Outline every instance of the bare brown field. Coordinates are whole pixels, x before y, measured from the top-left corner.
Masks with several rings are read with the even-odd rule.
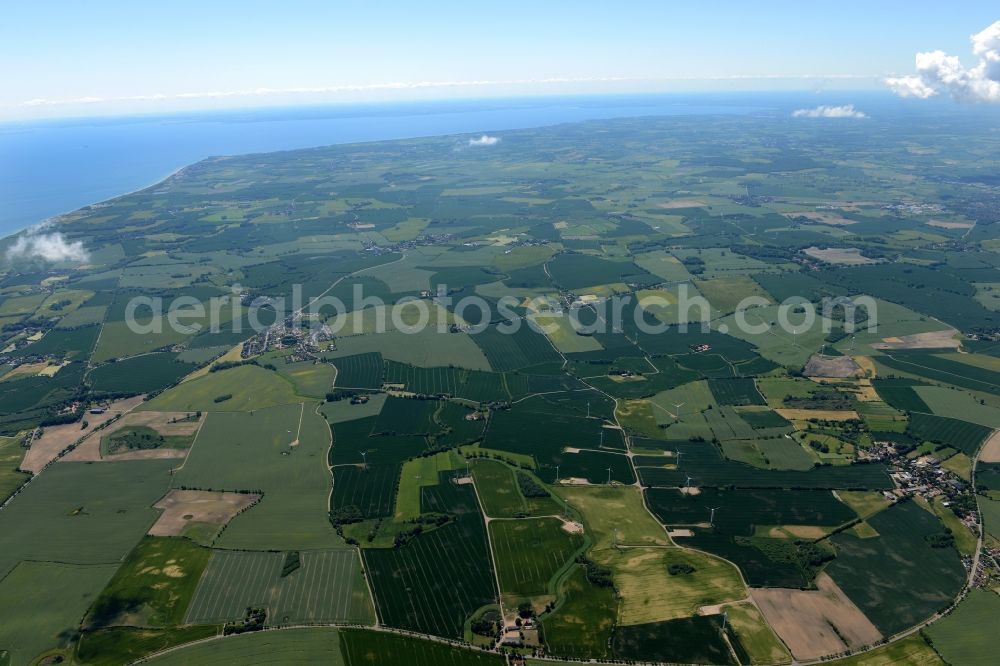
[[[952,348],[957,350],[962,342],[954,336],[959,332],[954,329],[945,330],[914,334],[897,337],[888,337],[879,342],[871,344],[872,348],[881,350],[904,349],[921,349]]]
[[[804,370],[804,374],[809,377],[850,378],[855,376],[862,370],[850,356],[826,357],[814,354],[808,361]]]
[[[774,410],[788,420],[808,420],[812,418],[839,421],[855,420],[860,418],[856,411],[852,410],[822,410],[782,408]]]
[[[976,226],[972,223],[936,220],[931,220],[926,223],[929,226],[946,229],[970,229]]]
[[[766,532],[765,536],[772,538],[788,538],[811,539],[819,539],[829,534],[830,530],[821,526],[805,525],[782,525],[765,528]],[[758,531],[762,531],[759,525]]]
[[[1000,430],[997,430],[988,438],[979,455],[979,460],[983,462],[992,463],[1000,462]]]
[[[43,435],[33,442],[28,450],[22,463],[21,468],[34,474],[39,472],[61,452],[82,438],[90,435],[98,426],[102,425],[114,417],[128,412],[138,405],[142,403],[142,395],[113,402],[104,413],[98,415],[86,414],[83,420],[87,421],[89,425],[86,430],[81,429],[81,423],[75,423],[48,427],[43,429]]]
[[[254,504],[260,499],[260,495],[239,493],[173,489],[153,507],[164,511],[147,533],[153,536],[180,536],[187,525],[195,522],[221,526],[226,524],[241,511]]]
[[[165,459],[184,459],[187,455],[189,450],[171,449],[151,449],[147,450],[139,450],[126,452],[103,457],[102,460],[107,461],[150,460]]]
[[[153,429],[164,436],[186,436],[195,435],[205,416],[198,420],[170,422],[176,419],[182,419],[187,416],[188,412],[133,412],[125,415],[115,423],[100,431],[94,432],[62,459],[66,461],[81,461],[94,462],[104,460],[125,460],[183,458],[187,455],[187,450],[165,449],[156,449],[141,451],[133,451],[102,457],[101,442],[103,438],[129,426],[145,426]]]
[[[852,393],[860,402],[880,402],[881,398],[871,383],[871,380],[865,377],[860,378],[856,377],[851,381],[844,381],[838,378],[837,384],[842,390]],[[835,379],[827,377],[810,377],[811,380],[818,384],[823,385],[827,384],[829,379]],[[864,364],[862,361],[867,357],[854,357],[856,362],[863,368]],[[866,368],[860,371],[867,374]]]
[[[822,572],[816,579],[819,590],[775,589],[751,588],[751,595],[770,625],[789,648],[796,659],[805,660],[818,658],[876,642],[883,636],[854,603],[849,600],[832,579]]]
[[[38,375],[48,367],[48,363],[43,361],[36,363],[23,363],[12,369],[3,376],[3,381],[12,380],[19,377],[26,377]]]

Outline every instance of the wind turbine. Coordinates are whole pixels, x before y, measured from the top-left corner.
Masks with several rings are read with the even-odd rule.
[[[684,488],[689,488],[692,478],[689,474],[688,476],[687,474],[685,483]]]
[[[612,469],[610,466],[608,469],[607,467],[608,475],[608,479],[607,484],[610,485],[611,485],[611,477]]]
[[[680,408],[684,406],[687,403],[682,402],[680,403],[672,403],[675,407],[676,412],[675,413],[675,420],[679,421],[680,419]]]
[[[683,455],[683,452],[680,452],[679,449],[675,449],[674,454],[675,452],[675,465],[678,469],[679,468],[681,456]]]
[[[710,527],[714,527],[714,517],[715,513],[720,507],[716,507],[714,508],[710,508]]]
[[[604,434],[604,429],[602,425],[600,432],[600,444],[599,448],[603,448]]]
[[[723,615],[722,632],[725,632],[727,624],[728,619],[728,615],[727,611],[724,611],[722,615]]]
[[[557,483],[559,482],[559,465],[556,466],[555,483]]]
[[[366,459],[367,451],[360,451],[363,461],[363,466],[364,470],[367,470],[367,466]]]

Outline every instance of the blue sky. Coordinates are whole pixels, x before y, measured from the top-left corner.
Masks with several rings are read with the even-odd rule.
[[[882,87],[884,78],[912,73],[915,53],[937,49],[971,59],[969,38],[1000,18],[997,2],[844,1],[588,2],[505,1],[501,2],[287,1],[63,2],[5,0],[0,33],[0,119],[302,103],[591,92],[798,89],[869,89]]]

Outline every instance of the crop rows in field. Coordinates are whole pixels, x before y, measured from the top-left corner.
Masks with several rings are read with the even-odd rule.
[[[562,529],[562,521],[556,518],[493,521],[490,525],[490,534],[496,559],[502,593],[526,597],[547,594],[551,578],[571,559],[584,542],[582,536]]]
[[[386,399],[382,410],[376,418],[373,432],[390,435],[404,435],[408,434],[425,435],[436,432],[439,428],[434,419],[434,415],[442,402],[435,400],[425,400],[414,398],[403,398],[391,396]]]
[[[878,532],[879,537],[863,539],[848,532],[840,533],[831,538],[837,549],[837,557],[827,566],[826,571],[849,597],[886,636],[919,622],[947,606],[964,585],[966,573],[957,551],[951,545],[936,548],[930,537],[943,534],[946,528],[935,516],[911,501],[896,504],[868,519],[868,523]]]
[[[456,515],[454,521],[439,528],[424,532],[402,547],[389,549],[369,548],[362,551],[366,569],[374,591],[380,621],[388,626],[453,638],[461,637],[465,619],[474,611],[484,605],[496,602],[495,580],[483,522],[472,486],[457,486],[443,479],[438,485],[421,489],[421,510]]]
[[[756,525],[815,525],[836,526],[854,519],[856,514],[846,505],[836,499],[829,490],[756,490],[746,489],[730,490],[704,487],[698,495],[682,494],[679,490],[652,488],[646,491],[650,508],[664,524],[675,525],[706,523],[710,517],[710,508],[716,508],[714,527],[720,532],[733,535],[752,535]]]
[[[715,398],[720,405],[765,405],[766,401],[757,389],[754,380],[750,378],[717,378],[709,380],[709,386]]]
[[[914,438],[944,444],[956,448],[969,455],[973,455],[992,430],[984,426],[950,418],[919,413],[915,413],[910,416],[909,431]]]
[[[431,395],[445,394],[479,402],[485,402],[509,399],[510,395],[506,388],[503,374],[446,367],[422,368],[389,360],[386,364],[386,383],[402,384],[407,392]]]
[[[485,447],[533,456],[540,467],[541,478],[548,482],[554,481],[557,465],[560,478],[578,477],[585,478],[594,483],[607,483],[607,468],[611,467],[611,479],[624,483],[634,483],[634,477],[627,459],[616,451],[624,451],[622,431],[612,428],[605,428],[603,419],[581,417],[566,409],[557,413],[552,405],[534,401],[517,404],[513,409],[497,411],[492,415],[485,439]],[[531,423],[531,429],[525,430],[524,423]]]
[[[656,456],[637,456],[634,461],[644,485],[655,487],[683,487],[687,475],[692,476],[699,487],[842,489],[861,489],[882,490],[891,489],[893,485],[884,465],[863,463],[841,466],[822,466],[807,470],[784,470],[762,469],[746,464],[723,459],[716,446],[709,442],[691,442],[675,441],[668,447],[672,451],[679,451],[681,455],[680,467],[676,469],[667,465],[674,460]],[[642,445],[658,448],[654,440],[641,440]]]
[[[268,624],[273,625],[300,623],[363,622],[370,620],[370,609],[365,593],[357,556],[352,550],[337,551],[301,551],[301,567],[285,577],[281,576],[285,553],[275,552],[219,551],[214,553],[188,609],[186,621],[197,625],[242,619],[248,606],[262,606],[268,608]]]
[[[346,389],[354,388],[363,389],[379,389],[383,383],[384,369],[382,355],[378,352],[370,352],[337,358],[333,362],[338,372],[336,379],[336,387]]]
[[[333,492],[331,496],[331,510],[342,510],[348,507],[355,507],[364,518],[384,517],[392,515],[395,495],[400,473],[400,464],[374,464],[370,465],[342,465],[333,468],[334,480]]]
[[[491,368],[496,372],[506,372],[544,363],[561,362],[561,358],[544,335],[531,329],[529,325],[523,322],[515,333],[503,333],[495,326],[491,326],[471,336],[488,360]]]
[[[879,395],[885,403],[898,410],[906,412],[931,412],[929,407],[916,392],[913,387],[922,383],[915,380],[892,378],[876,379],[871,382]]]
[[[1000,394],[1000,373],[991,370],[929,354],[903,354],[905,355],[878,357],[878,362],[893,369],[964,388],[996,394]]]

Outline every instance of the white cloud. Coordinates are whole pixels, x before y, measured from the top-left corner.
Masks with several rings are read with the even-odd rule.
[[[797,110],[792,113],[793,117],[816,118],[846,118],[857,119],[868,118],[864,112],[855,109],[853,105],[832,106],[822,105],[811,109],[801,109]]]
[[[89,259],[89,254],[81,241],[68,242],[61,232],[42,233],[50,225],[43,223],[31,228],[17,238],[13,245],[7,250],[7,258],[11,260],[19,258],[39,258],[51,262],[59,262],[68,261],[82,263]]]
[[[484,134],[478,138],[469,139],[468,146],[493,146],[500,142],[501,138]]]
[[[945,93],[957,101],[968,102],[1000,102],[1000,21],[996,21],[981,32],[971,36],[973,54],[979,58],[978,63],[970,68],[965,67],[957,57],[939,50],[919,53],[915,57],[916,74],[889,78],[884,81],[892,91],[899,96],[926,99]]]

